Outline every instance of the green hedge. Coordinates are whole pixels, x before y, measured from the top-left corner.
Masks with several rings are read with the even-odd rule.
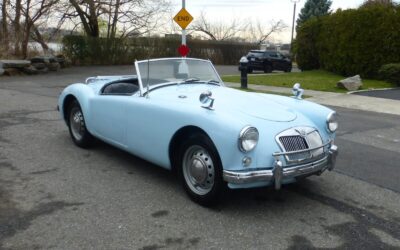
[[[300,68],[305,70],[322,68],[337,73],[344,75],[352,75],[359,74],[364,77],[378,77],[378,71],[382,65],[394,62],[400,62],[400,6],[389,6],[375,5],[368,7],[339,11],[327,16],[312,19],[306,22],[299,28],[296,43],[298,64]]]
[[[400,63],[396,63],[398,64],[388,64],[384,65],[380,68],[379,73],[380,78],[389,82],[394,83],[400,86]]]
[[[72,64],[77,65],[103,65],[126,64],[131,64],[136,60],[151,58],[168,57],[174,57],[179,56],[177,49],[180,44],[180,39],[168,38],[146,38],[142,37],[125,39],[116,39],[94,38],[82,36],[65,36],[63,40],[63,52],[65,56],[71,60]],[[246,55],[249,50],[258,47],[254,44],[196,40],[188,40],[188,45],[190,49],[189,56],[199,58],[209,59],[216,64],[238,64],[241,56]]]

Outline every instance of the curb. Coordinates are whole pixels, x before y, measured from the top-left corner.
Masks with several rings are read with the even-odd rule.
[[[352,94],[362,92],[380,91],[391,90],[400,89],[400,88],[379,88],[381,89],[376,89],[360,90],[346,92],[346,94]]]

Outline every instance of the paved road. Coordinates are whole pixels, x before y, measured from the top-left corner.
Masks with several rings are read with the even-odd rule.
[[[341,151],[336,170],[319,177],[315,176],[277,192],[269,188],[229,191],[217,208],[209,209],[198,206],[189,200],[172,174],[147,162],[102,143],[89,150],[82,150],[72,144],[65,126],[54,109],[58,93],[67,83],[79,81],[89,74],[128,74],[130,67],[84,67],[64,70],[62,75],[52,74],[32,77],[0,78],[0,249],[188,249],[321,249],[400,249],[400,133],[400,117],[340,108],[340,126],[337,142]]]
[[[400,100],[400,88],[395,88],[397,89],[384,90],[368,91],[356,92],[352,94],[375,97],[388,99],[399,100]]]

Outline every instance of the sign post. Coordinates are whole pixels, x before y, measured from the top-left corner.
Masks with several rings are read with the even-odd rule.
[[[182,28],[182,45],[186,45],[186,27],[184,28]],[[182,9],[185,9],[186,7],[186,0],[182,0]]]
[[[182,44],[178,49],[180,54],[184,57],[187,55],[189,49],[186,45],[186,27],[193,21],[193,17],[190,14],[185,8],[185,1],[187,0],[182,0],[182,8],[176,15],[173,19],[182,29]],[[181,53],[181,52],[185,52],[186,53]]]

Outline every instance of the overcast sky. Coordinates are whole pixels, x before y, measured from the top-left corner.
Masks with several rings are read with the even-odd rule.
[[[283,20],[288,26],[285,32],[284,32],[276,38],[278,42],[289,42],[290,40],[291,29],[293,13],[293,3],[289,0],[186,0],[186,8],[190,14],[191,13],[194,18],[203,10],[209,18],[217,21],[226,20],[232,20],[233,17],[256,18],[264,22],[267,22],[271,20]],[[332,7],[333,11],[339,8],[345,9],[352,8],[356,8],[365,1],[362,0],[333,0]],[[170,0],[174,3],[173,12],[178,12],[181,7],[182,0]],[[302,0],[297,4],[296,17],[303,6],[306,0]]]

